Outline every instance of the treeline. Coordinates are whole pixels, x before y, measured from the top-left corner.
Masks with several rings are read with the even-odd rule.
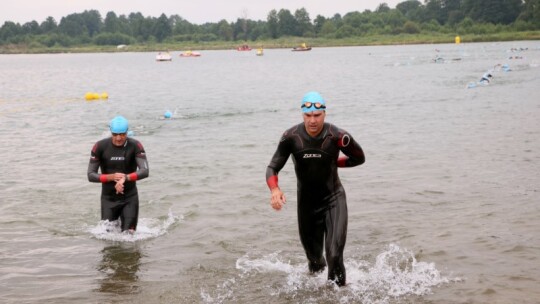
[[[408,0],[397,4],[395,8],[391,8],[385,3],[381,3],[375,11],[350,12],[342,16],[339,14],[329,17],[318,15],[312,20],[306,9],[302,8],[292,12],[286,9],[274,10],[269,12],[265,21],[257,21],[239,17],[234,23],[223,20],[217,23],[193,24],[176,14],[167,17],[164,13],[157,17],[143,16],[140,12],[119,16],[111,11],[103,18],[97,10],[91,10],[62,17],[59,23],[51,16],[42,22],[32,21],[22,24],[6,21],[0,29],[0,45],[23,45],[41,47],[65,47],[88,44],[103,45],[112,45],[146,43],[158,43],[226,41],[252,41],[274,39],[285,37],[302,37],[309,38],[320,37],[332,39],[347,38],[357,36],[432,33],[473,34],[488,34],[506,31],[527,31],[540,29],[540,0],[426,0],[422,3],[416,0]]]

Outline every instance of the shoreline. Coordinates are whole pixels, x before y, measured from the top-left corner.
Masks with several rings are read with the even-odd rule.
[[[440,44],[455,43],[455,37],[459,36],[462,44],[481,42],[526,41],[540,40],[540,31],[529,31],[525,32],[506,32],[480,35],[476,34],[456,35],[452,34],[428,35],[420,34],[412,35],[408,34],[392,35],[365,36],[340,39],[289,37],[280,39],[261,41],[239,41],[185,42],[177,43],[171,42],[148,44],[133,44],[121,48],[113,45],[102,46],[94,45],[80,45],[64,47],[59,46],[49,47],[23,44],[17,45],[0,45],[0,55],[21,54],[46,54],[69,53],[104,53],[127,52],[146,52],[200,50],[235,50],[239,45],[248,44],[254,49],[261,47],[265,49],[291,49],[303,43],[315,48],[320,47],[374,46],[381,45],[403,45],[426,44]]]

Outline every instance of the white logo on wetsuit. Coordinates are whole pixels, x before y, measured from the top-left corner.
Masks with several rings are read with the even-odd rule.
[[[304,154],[303,158],[320,158],[323,156],[320,154]]]
[[[111,159],[109,160],[116,161],[122,161],[126,159],[123,157],[111,157]]]
[[[350,142],[350,138],[348,134],[344,134],[342,138],[342,143],[341,141],[342,147],[346,147],[348,146]]]

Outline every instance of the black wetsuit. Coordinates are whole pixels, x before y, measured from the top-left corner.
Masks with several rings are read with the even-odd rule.
[[[106,138],[97,142],[92,149],[88,169],[88,180],[91,182],[102,182],[101,205],[101,216],[102,220],[114,221],[120,218],[122,225],[122,231],[129,229],[135,230],[137,226],[139,205],[136,181],[148,177],[149,173],[148,165],[144,148],[140,142],[132,138],[128,137],[124,145],[120,147],[113,145],[111,138]],[[130,175],[130,181],[125,181],[123,194],[116,193],[115,185],[115,181],[106,182],[105,175],[114,173],[124,173]],[[101,168],[101,174],[98,173],[98,168]]]
[[[297,178],[298,216],[299,232],[301,241],[307,256],[310,272],[322,271],[328,262],[328,279],[334,281],[341,286],[346,284],[346,276],[343,259],[343,253],[346,240],[348,217],[345,192],[338,175],[337,167],[352,167],[362,164],[365,160],[363,151],[357,142],[346,132],[329,123],[325,123],[321,133],[315,138],[310,136],[306,131],[303,122],[291,128],[284,133],[276,151],[266,171],[266,177],[269,187],[277,186],[277,175],[292,153]],[[341,150],[347,157],[338,157]],[[326,262],[323,256],[323,246],[325,248]]]

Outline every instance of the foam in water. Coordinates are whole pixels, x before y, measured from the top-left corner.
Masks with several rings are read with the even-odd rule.
[[[123,242],[134,242],[158,237],[166,233],[173,224],[182,220],[182,216],[175,216],[170,209],[167,216],[164,220],[149,218],[140,218],[135,233],[131,234],[128,231],[122,232],[118,221],[109,222],[108,220],[100,221],[96,226],[87,228],[88,230],[96,239]]]
[[[240,271],[236,278],[230,279],[210,292],[201,289],[201,298],[206,303],[217,303],[235,299],[235,293],[241,293],[245,286],[254,281],[272,281],[270,277],[275,277],[276,274],[283,273],[283,279],[276,284],[260,289],[269,296],[278,296],[283,299],[294,299],[303,302],[312,302],[329,301],[343,303],[387,303],[400,297],[425,295],[431,293],[433,287],[456,280],[442,276],[433,263],[423,262],[418,262],[413,253],[394,244],[390,244],[385,250],[377,256],[374,263],[364,260],[359,260],[352,258],[346,260],[345,264],[347,271],[347,286],[341,289],[331,282],[327,282],[327,271],[313,276],[308,273],[305,257],[288,257],[278,252],[252,258],[249,253],[239,258],[236,263],[236,269]],[[290,262],[289,259],[302,262]]]

